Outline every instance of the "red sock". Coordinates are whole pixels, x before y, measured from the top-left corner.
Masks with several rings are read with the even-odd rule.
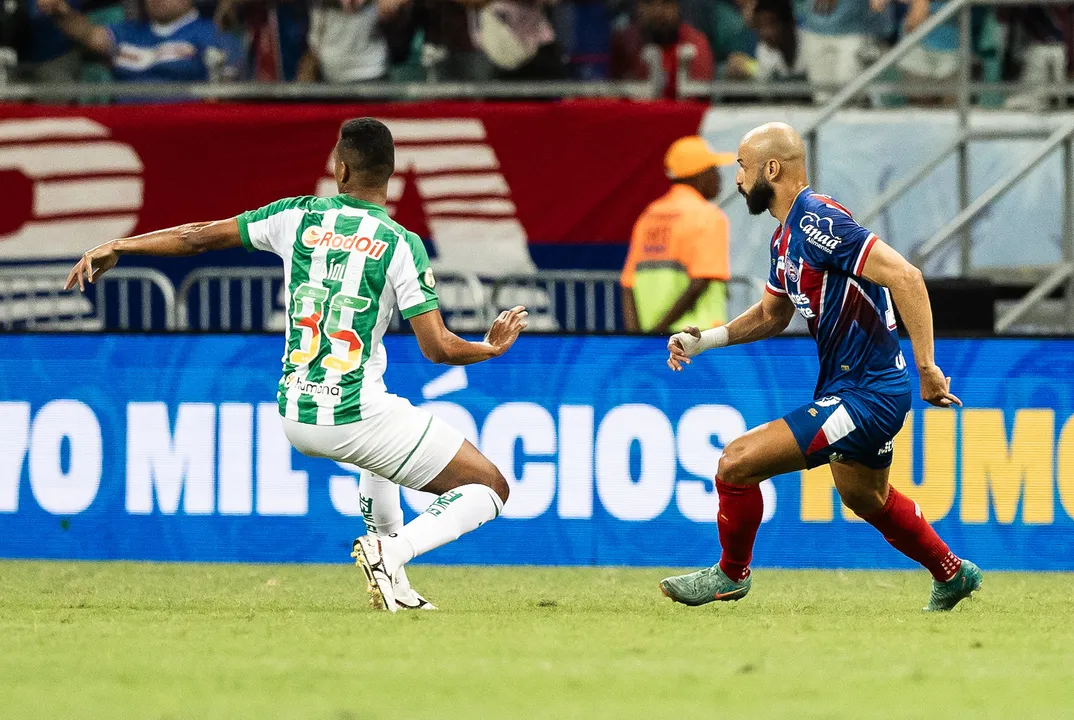
[[[887,501],[881,510],[863,519],[875,527],[895,549],[924,566],[936,580],[943,582],[951,579],[961,566],[961,559],[954,555],[922,516],[916,503],[891,486]]]
[[[740,581],[749,575],[749,564],[752,558],[752,551],[757,531],[761,523],[763,512],[763,500],[758,486],[738,486],[726,483],[716,477],[715,483],[719,498],[718,528],[722,554],[719,567],[731,580]]]

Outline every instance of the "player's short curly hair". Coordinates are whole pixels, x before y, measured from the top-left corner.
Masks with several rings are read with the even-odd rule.
[[[373,186],[385,184],[394,172],[394,142],[390,131],[384,123],[369,117],[347,120],[341,127],[338,147],[344,159],[363,179],[363,184]]]

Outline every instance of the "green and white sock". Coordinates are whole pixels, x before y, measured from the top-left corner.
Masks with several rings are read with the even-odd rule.
[[[425,511],[395,534],[381,541],[386,562],[390,568],[397,568],[416,557],[455,540],[465,533],[471,532],[500,514],[503,504],[498,495],[488,486],[477,484],[468,484],[444,493],[437,498]]]
[[[403,525],[403,515],[400,496],[400,486],[371,472],[364,470],[360,472],[359,485],[360,506],[367,530],[370,534],[385,537],[402,529]]]
[[[405,523],[401,503],[401,489],[399,485],[371,472],[363,470],[360,474],[359,485],[359,494],[362,514],[368,534],[384,538],[400,531]],[[405,568],[400,567],[395,575],[396,594],[405,593],[411,588]]]

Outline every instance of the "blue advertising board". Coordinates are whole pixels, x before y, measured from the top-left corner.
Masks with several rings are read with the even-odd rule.
[[[4,338],[0,377],[0,557],[279,562],[347,562],[352,539],[362,531],[355,469],[293,452],[283,435],[274,399],[283,340],[270,336],[17,335]],[[683,374],[667,371],[662,338],[524,336],[506,357],[463,369],[428,364],[411,336],[388,336],[388,388],[428,407],[463,432],[502,469],[513,489],[502,518],[422,559],[439,563],[666,565],[701,566],[717,558],[716,499],[711,481],[723,447],[742,432],[811,400],[817,367],[813,341],[789,338],[705,353]],[[959,411],[930,408],[918,401],[896,445],[891,481],[914,498],[955,552],[990,568],[1074,571],[1074,340],[939,340],[936,358],[967,407]],[[870,527],[841,509],[827,467],[764,483],[765,515],[754,558],[757,566],[913,568]],[[426,493],[404,492],[408,517],[432,500]]]

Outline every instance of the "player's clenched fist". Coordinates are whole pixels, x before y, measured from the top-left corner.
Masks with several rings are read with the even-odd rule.
[[[492,325],[485,337],[485,342],[491,345],[497,356],[506,352],[517,339],[521,331],[528,326],[528,313],[523,306],[515,306],[509,310],[501,312]]]

